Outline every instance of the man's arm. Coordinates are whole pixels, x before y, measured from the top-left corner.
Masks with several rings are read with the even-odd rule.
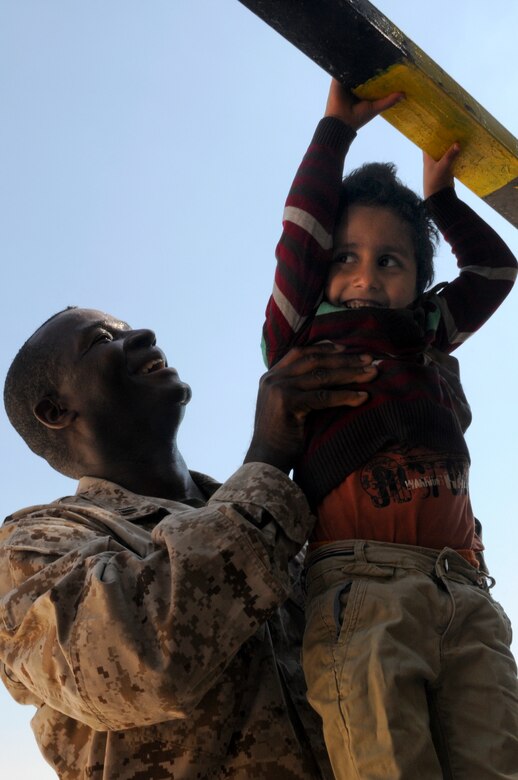
[[[442,316],[436,339],[436,346],[447,352],[451,352],[483,325],[499,306],[511,290],[516,277],[518,263],[510,249],[492,228],[466,204],[459,199],[455,193],[452,166],[461,150],[459,144],[454,144],[438,162],[424,154],[424,191],[426,207],[455,255],[460,272],[458,277],[441,290],[437,297]]]
[[[178,507],[160,521],[149,536],[146,554],[141,555],[129,539],[116,538],[102,518],[102,512],[67,504],[51,506],[15,519],[2,528],[0,548],[1,584],[0,656],[13,678],[33,693],[34,698],[98,730],[125,729],[188,716],[219,677],[239,648],[289,595],[288,560],[302,545],[313,522],[303,495],[280,471],[261,463],[244,466],[201,508]]]
[[[266,365],[273,365],[296,343],[297,335],[321,301],[331,258],[334,229],[345,156],[357,130],[382,111],[390,107],[403,97],[399,92],[376,101],[358,101],[339,82],[332,80],[324,117],[318,125],[310,145],[298,170],[286,201],[283,219],[283,232],[276,250],[277,263],[273,291],[266,310],[266,319],[263,331],[263,347]]]
[[[178,503],[149,533],[144,525],[118,518],[121,531],[114,530],[114,512],[75,503],[58,503],[14,515],[0,530],[0,657],[9,677],[8,686],[17,700],[45,704],[99,730],[120,730],[188,716],[217,683],[238,650],[285,599],[290,587],[287,563],[305,541],[314,522],[305,499],[298,487],[276,466],[281,464],[287,470],[301,448],[305,416],[314,408],[358,401],[358,396],[347,386],[375,375],[375,369],[366,372],[367,361],[345,356],[338,347],[324,346],[297,351],[276,369],[273,381],[264,379],[259,392],[257,421],[249,458],[260,462],[247,463],[211,497],[206,507],[194,509]],[[282,447],[282,464],[277,462]]]

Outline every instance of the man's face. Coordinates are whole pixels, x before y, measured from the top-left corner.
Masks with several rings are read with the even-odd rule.
[[[45,325],[32,338],[44,339],[61,350],[60,360],[64,370],[58,389],[60,402],[86,420],[92,430],[112,435],[122,430],[129,432],[134,428],[137,437],[143,426],[161,424],[166,429],[172,425],[177,427],[183,415],[183,406],[190,400],[191,394],[189,386],[181,382],[175,369],[168,367],[165,355],[155,344],[154,332],[147,330],[132,330],[126,323],[100,311],[83,309],[73,309],[62,313]]]

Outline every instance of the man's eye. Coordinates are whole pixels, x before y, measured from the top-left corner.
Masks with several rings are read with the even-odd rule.
[[[97,335],[92,342],[93,344],[105,342],[109,342],[113,340],[113,338],[111,334],[107,332],[102,332],[98,334]]]

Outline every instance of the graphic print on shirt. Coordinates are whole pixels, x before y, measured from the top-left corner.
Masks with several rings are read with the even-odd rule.
[[[363,489],[369,496],[373,506],[378,509],[386,507],[392,503],[401,504],[417,499],[438,498],[447,491],[453,496],[466,496],[468,492],[468,477],[469,465],[465,458],[445,453],[421,453],[400,451],[391,453],[380,453],[361,469],[360,482]]]

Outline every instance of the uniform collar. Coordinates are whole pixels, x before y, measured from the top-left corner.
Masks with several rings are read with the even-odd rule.
[[[185,508],[186,505],[196,507],[204,506],[204,502],[197,499],[187,499],[183,501],[179,501],[137,494],[117,484],[104,479],[89,476],[85,476],[80,479],[76,492],[77,497],[128,518],[145,517],[163,509],[170,511],[175,508]],[[217,490],[220,484],[208,476],[199,472],[191,471],[191,476],[196,485],[207,499]]]

